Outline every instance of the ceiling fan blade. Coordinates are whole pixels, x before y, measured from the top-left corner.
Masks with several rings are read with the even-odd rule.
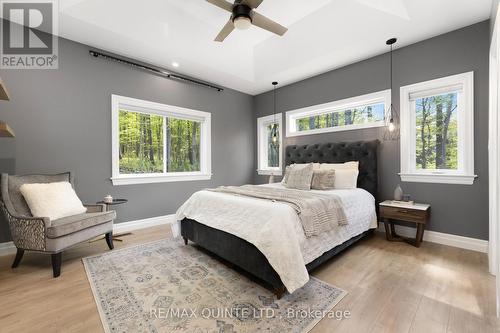
[[[286,33],[288,29],[287,28],[268,18],[254,11],[252,11],[252,24],[261,28],[269,31],[281,36],[285,34]]]
[[[224,0],[205,0],[208,2],[218,7],[228,11],[231,12],[232,12],[233,4]]]
[[[219,42],[223,42],[226,37],[234,30],[234,25],[232,21],[233,20],[229,20],[222,29],[219,33],[214,40],[215,41]]]
[[[257,8],[263,1],[264,0],[243,0],[241,3],[248,6],[253,9]]]

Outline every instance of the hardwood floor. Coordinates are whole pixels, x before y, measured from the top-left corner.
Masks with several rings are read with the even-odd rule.
[[[487,258],[485,254],[424,242],[419,249],[404,243],[391,243],[386,241],[380,233],[363,241],[314,271],[313,275],[350,292],[333,310],[348,310],[352,316],[348,319],[338,320],[325,318],[313,329],[314,333],[327,332],[500,332],[500,323],[495,316],[495,278],[487,273]],[[82,257],[108,251],[105,240],[93,243],[84,243],[64,253],[61,276],[53,280],[50,256],[27,252],[18,268],[10,269],[14,255],[0,257],[0,332],[104,332],[81,260]],[[168,225],[136,231],[123,242],[115,242],[115,249],[168,237],[170,233]]]

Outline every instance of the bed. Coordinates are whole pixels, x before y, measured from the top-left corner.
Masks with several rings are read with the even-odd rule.
[[[309,272],[371,233],[377,225],[376,209],[378,180],[377,165],[377,153],[379,142],[375,141],[344,142],[308,145],[290,145],[285,148],[285,165],[297,163],[341,163],[351,161],[359,161],[358,189],[348,190],[332,190],[346,206],[345,210],[349,220],[348,226],[342,226],[321,235],[306,238],[301,231],[297,215],[290,207],[273,202],[252,198],[244,198],[224,193],[215,193],[207,191],[196,192],[178,211],[178,217],[180,224],[178,233],[184,238],[186,244],[190,241],[249,273],[268,287],[280,298],[286,290],[292,292],[308,281]],[[279,183],[262,186],[281,187]]]

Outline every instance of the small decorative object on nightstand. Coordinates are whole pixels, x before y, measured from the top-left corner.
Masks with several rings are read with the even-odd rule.
[[[104,197],[103,201],[100,201],[95,204],[104,204],[106,208],[106,212],[110,210],[110,206],[113,206],[127,203],[129,201],[126,199],[113,199],[113,197],[109,194]],[[113,235],[113,240],[117,241],[122,242],[123,240],[119,238],[125,236],[133,234],[130,232],[126,232],[119,234]]]
[[[379,204],[380,208],[380,216],[384,224],[387,241],[405,241],[418,247],[419,247],[422,241],[424,232],[425,226],[430,218],[430,205],[426,204],[413,203],[407,203],[399,201],[388,200]],[[416,237],[415,240],[410,239],[399,236],[396,234],[393,220],[397,220],[406,222],[415,223],[417,227]]]
[[[403,198],[403,191],[400,185],[398,184],[394,191],[394,200],[402,200]]]

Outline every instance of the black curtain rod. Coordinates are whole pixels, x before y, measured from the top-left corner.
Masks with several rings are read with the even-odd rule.
[[[89,54],[94,57],[99,57],[104,59],[113,61],[128,65],[160,76],[168,78],[182,81],[197,85],[203,86],[209,88],[214,89],[220,92],[224,90],[223,88],[215,86],[205,82],[200,81],[184,76],[178,74],[172,73],[155,68],[145,65],[134,62],[126,59],[120,58],[107,54],[97,51],[89,50]]]

